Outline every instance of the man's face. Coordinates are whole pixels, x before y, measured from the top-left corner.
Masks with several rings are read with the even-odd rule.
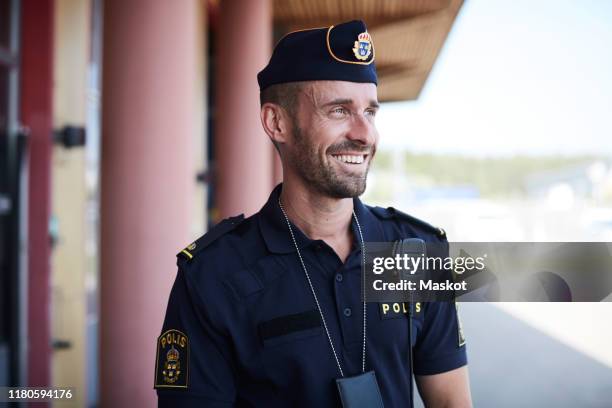
[[[298,106],[292,134],[286,144],[283,159],[296,175],[306,181],[309,186],[326,195],[335,198],[355,197],[361,195],[366,187],[366,179],[370,164],[376,150],[378,135],[374,123],[374,118],[378,108],[376,85],[369,83],[358,83],[339,81],[312,81],[303,87],[298,97]]]

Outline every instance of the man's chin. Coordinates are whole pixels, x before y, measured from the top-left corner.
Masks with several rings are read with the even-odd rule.
[[[338,199],[355,198],[361,196],[364,192],[366,188],[366,183],[365,179],[361,179],[350,183],[338,183],[327,185],[325,191],[330,197]]]

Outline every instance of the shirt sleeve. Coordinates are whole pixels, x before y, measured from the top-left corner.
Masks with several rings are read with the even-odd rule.
[[[159,407],[232,407],[236,398],[234,366],[230,340],[213,323],[209,317],[205,306],[197,292],[191,287],[188,276],[180,267],[170,295],[162,331],[156,346],[157,350],[155,380]]]
[[[414,364],[414,374],[419,375],[430,375],[437,374],[458,368],[467,364],[467,358],[465,342],[455,302],[440,302],[425,303],[423,328],[419,333],[413,352]]]

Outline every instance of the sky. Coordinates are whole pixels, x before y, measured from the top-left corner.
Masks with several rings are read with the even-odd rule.
[[[593,154],[612,157],[612,1],[493,0],[467,0],[462,7],[420,96],[417,101],[384,104],[376,120],[381,137],[380,148],[385,149],[400,148],[413,152],[449,153],[476,156],[510,156],[518,154],[567,156]]]

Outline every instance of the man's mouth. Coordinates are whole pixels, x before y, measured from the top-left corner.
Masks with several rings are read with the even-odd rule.
[[[332,154],[331,156],[337,160],[343,163],[354,164],[361,164],[366,160],[367,156],[367,154]]]

